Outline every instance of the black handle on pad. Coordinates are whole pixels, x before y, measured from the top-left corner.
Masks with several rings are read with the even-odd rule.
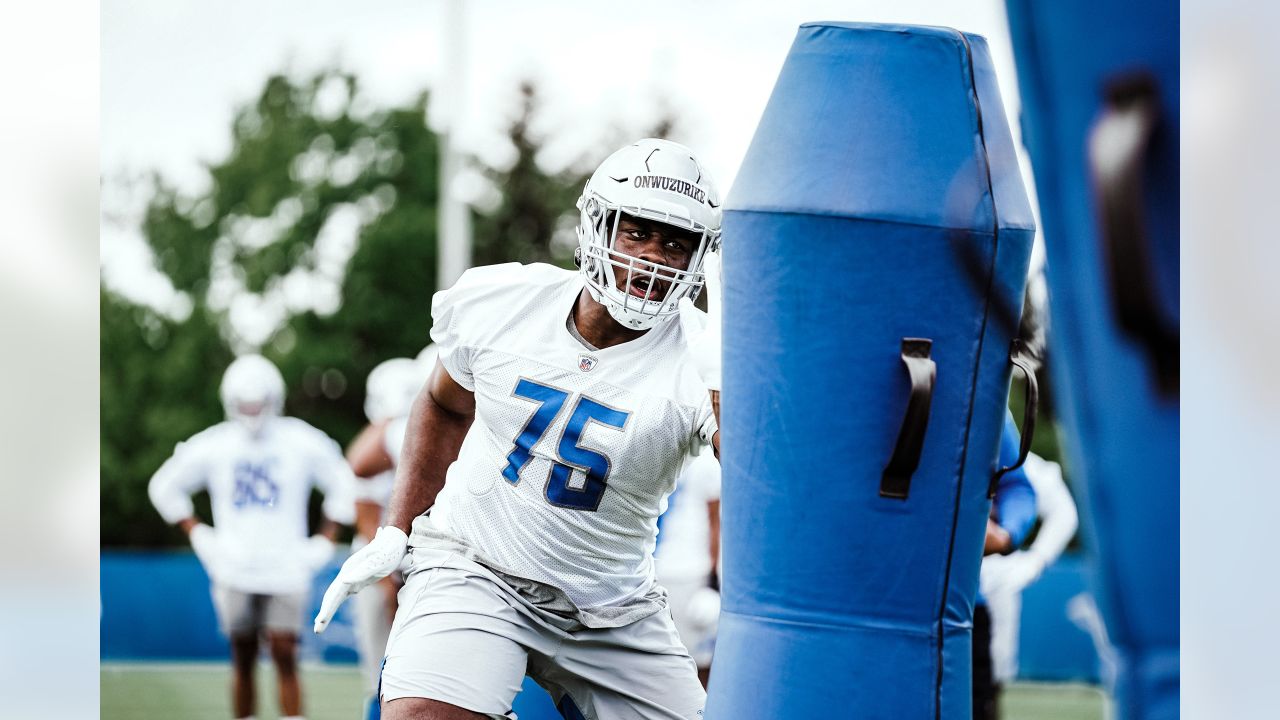
[[[901,358],[910,376],[911,390],[905,414],[894,451],[883,472],[879,493],[883,497],[906,500],[909,494],[911,477],[918,466],[929,417],[936,375],[936,364],[930,357],[932,340],[919,338],[903,338],[901,348]]]
[[[988,490],[988,497],[993,499],[1000,479],[1004,474],[1014,471],[1023,465],[1029,453],[1034,435],[1035,424],[1038,401],[1038,385],[1034,369],[1027,348],[1021,339],[1015,339],[1012,344],[1010,355],[1011,362],[1024,373],[1027,382],[1026,397],[1019,455],[1018,459],[1014,464],[999,470],[991,479]]]
[[[1154,78],[1144,72],[1118,78],[1107,87],[1102,115],[1092,129],[1088,139],[1088,160],[1098,204],[1101,252],[1107,267],[1116,321],[1120,329],[1143,347],[1153,367],[1157,388],[1165,396],[1178,394],[1180,331],[1160,309],[1154,273],[1151,240],[1146,229],[1143,179],[1154,137],[1160,127],[1159,92]]]

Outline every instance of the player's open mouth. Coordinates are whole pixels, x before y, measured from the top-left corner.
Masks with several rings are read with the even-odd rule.
[[[646,276],[639,276],[633,278],[628,286],[628,294],[650,301],[657,300],[663,288],[663,283],[655,281],[650,277]]]

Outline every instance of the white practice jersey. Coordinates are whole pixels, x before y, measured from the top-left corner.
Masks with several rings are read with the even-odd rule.
[[[648,592],[653,583],[653,553],[658,519],[686,461],[712,438],[716,428],[708,394],[689,357],[679,321],[664,322],[636,340],[601,350],[588,349],[565,325],[584,283],[579,273],[541,264],[524,266],[513,263],[467,270],[454,287],[434,296],[432,338],[439,348],[439,360],[455,381],[475,393],[476,416],[431,513],[432,525],[475,546],[498,570],[558,587],[581,609],[621,605]]]
[[[153,503],[167,522],[175,523],[194,514],[191,495],[204,488],[209,491],[224,584],[233,589],[254,593],[285,593],[306,590],[312,575],[305,562],[304,548],[308,533],[308,504],[313,486],[325,494],[323,509],[326,517],[347,525],[354,521],[354,478],[338,445],[323,432],[296,418],[270,418],[256,437],[238,422],[229,421],[213,426],[178,445],[172,457],[157,471],[148,488]]]
[[[675,490],[669,499],[667,509],[660,519],[655,558],[657,574],[661,583],[708,578],[712,566],[709,503],[720,500],[721,482],[721,470],[718,460],[710,453],[704,453],[693,460],[678,480]]]
[[[1063,552],[1074,536],[1078,528],[1078,512],[1070,492],[1065,483],[1061,467],[1058,463],[1046,460],[1031,452],[1024,465],[1026,474],[1036,494],[1037,512],[1043,521],[1034,541],[1028,550],[1037,553],[1046,565],[1053,563]]]

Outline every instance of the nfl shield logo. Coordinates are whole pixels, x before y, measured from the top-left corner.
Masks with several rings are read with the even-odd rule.
[[[584,372],[590,372],[598,363],[598,358],[585,354],[579,354],[579,369]]]

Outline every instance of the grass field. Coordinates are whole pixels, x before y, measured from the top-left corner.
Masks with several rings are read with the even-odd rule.
[[[101,672],[101,720],[226,720],[231,717],[228,693],[229,667],[221,664],[150,664],[104,663]],[[1022,683],[1008,688],[1003,699],[1003,720],[1103,720],[1104,695],[1091,685]],[[362,681],[354,667],[311,665],[303,668],[304,708],[308,720],[357,720],[361,717]],[[273,674],[269,666],[263,665],[258,678],[258,720],[277,719]]]

